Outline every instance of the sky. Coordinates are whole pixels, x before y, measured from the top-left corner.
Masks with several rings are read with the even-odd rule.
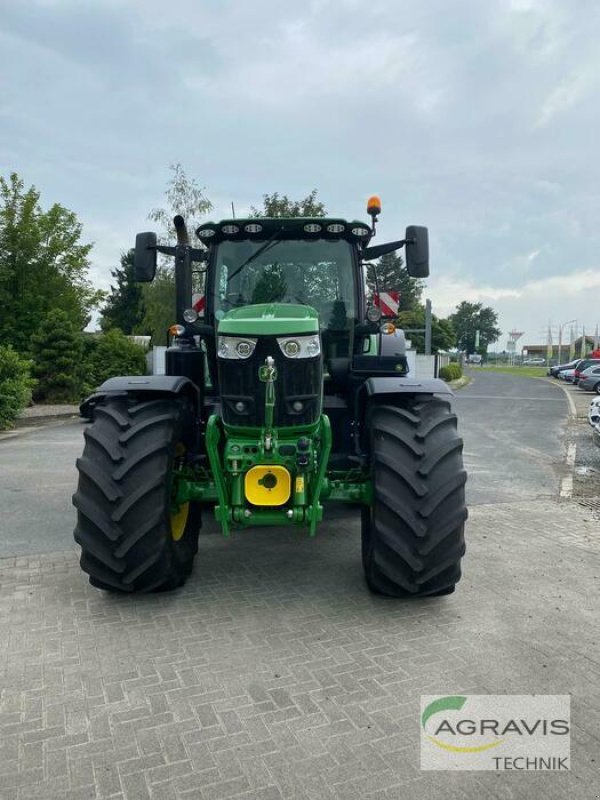
[[[401,238],[408,223],[429,226],[431,274],[425,292],[438,316],[450,314],[461,300],[484,303],[497,310],[503,334],[495,348],[505,349],[508,330],[523,331],[522,344],[545,342],[550,322],[556,343],[560,325],[574,319],[590,333],[600,321],[600,213],[598,135],[600,116],[600,4],[591,0],[369,0],[311,0],[289,3],[273,0],[182,0],[172,6],[155,0],[0,0],[0,175],[14,171],[40,190],[43,207],[58,202],[77,213],[84,226],[83,239],[93,242],[91,278],[98,287],[107,289],[121,253],[132,245],[137,231],[151,228],[147,212],[163,203],[170,165],[179,162],[213,203],[212,219],[228,218],[233,200],[238,216],[275,190],[299,199],[315,188],[331,215],[364,219],[366,199],[376,192],[384,203],[376,243]]]

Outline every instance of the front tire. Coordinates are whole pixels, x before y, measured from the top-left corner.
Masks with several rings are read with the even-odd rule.
[[[373,488],[373,503],[362,511],[362,558],[367,584],[373,592],[396,597],[420,597],[451,593],[461,576],[461,559],[465,551],[464,526],[467,515],[465,492],[466,473],[463,466],[462,439],[458,436],[456,418],[446,401],[432,398],[408,407],[374,404],[368,409],[367,422],[370,437],[371,473]]]
[[[77,511],[77,524],[74,534],[75,540],[81,547],[81,567],[89,576],[91,585],[113,592],[148,592],[174,589],[182,585],[190,574],[198,545],[198,534],[201,522],[199,504],[190,503],[173,510],[171,502],[176,471],[194,440],[195,416],[192,404],[185,398],[174,398],[142,400],[125,396],[107,398],[94,408],[94,423],[84,431],[85,445],[82,457],[78,459],[79,483],[73,501]]]

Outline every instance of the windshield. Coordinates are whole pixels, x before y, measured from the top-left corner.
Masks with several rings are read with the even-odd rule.
[[[269,242],[227,241],[220,244],[217,251],[214,305],[216,318],[221,318],[228,310],[246,305],[273,302],[311,305],[319,314],[321,329],[347,330],[354,315],[355,304],[352,253],[350,244],[345,241],[275,239]]]

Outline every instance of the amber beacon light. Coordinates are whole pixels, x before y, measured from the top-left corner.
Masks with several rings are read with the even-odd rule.
[[[368,199],[367,204],[367,213],[371,216],[372,224],[372,235],[374,236],[376,232],[376,224],[378,220],[377,218],[381,211],[381,200],[377,195],[373,195]]]
[[[375,195],[369,198],[367,202],[367,211],[369,215],[376,218],[381,212],[381,201],[379,197]]]

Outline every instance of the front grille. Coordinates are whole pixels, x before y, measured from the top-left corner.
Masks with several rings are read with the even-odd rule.
[[[274,423],[276,427],[307,425],[317,421],[321,412],[322,360],[320,356],[310,359],[288,359],[282,353],[274,337],[259,338],[253,356],[246,360],[232,360],[218,358],[219,382],[222,401],[222,413],[225,424],[251,427],[264,425],[265,384],[258,378],[259,368],[269,356],[273,356],[278,375],[275,385],[275,400]],[[293,410],[294,401],[302,402],[304,408],[299,413]],[[241,413],[234,407],[241,402],[245,404],[245,410]]]

